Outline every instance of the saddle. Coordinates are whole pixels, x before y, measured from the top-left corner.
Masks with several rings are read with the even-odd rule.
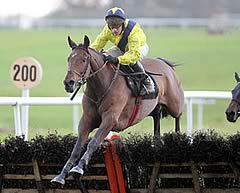
[[[147,99],[154,99],[158,96],[159,90],[158,86],[157,86],[156,82],[153,77],[149,74],[148,74],[153,81],[154,83],[155,92],[153,93],[142,95],[140,95],[141,88],[142,90],[144,86],[143,83],[143,79],[141,78],[137,75],[133,75],[133,73],[132,69],[128,66],[124,65],[120,65],[120,71],[122,71],[124,75],[127,85],[132,92],[133,96],[135,97],[142,96],[142,100]]]

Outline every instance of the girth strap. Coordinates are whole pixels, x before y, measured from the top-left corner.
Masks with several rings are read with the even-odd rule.
[[[132,114],[128,122],[128,123],[127,127],[131,126],[136,117],[136,114],[137,116],[139,109],[139,105],[141,104],[139,104],[142,99],[142,96],[139,96],[135,98],[135,102]]]

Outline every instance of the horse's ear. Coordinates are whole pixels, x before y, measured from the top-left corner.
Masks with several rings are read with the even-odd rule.
[[[77,47],[77,45],[70,37],[69,35],[68,37],[68,42],[69,46],[73,49]]]
[[[84,38],[84,47],[87,48],[89,47],[90,43],[90,41],[87,35],[85,35]]]
[[[240,82],[240,78],[238,73],[236,71],[235,74],[235,78],[237,82]]]

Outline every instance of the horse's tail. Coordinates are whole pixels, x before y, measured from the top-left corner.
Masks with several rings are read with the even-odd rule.
[[[157,57],[157,59],[161,60],[167,64],[172,68],[174,69],[174,67],[182,65],[183,64],[177,64],[174,62],[161,57]]]

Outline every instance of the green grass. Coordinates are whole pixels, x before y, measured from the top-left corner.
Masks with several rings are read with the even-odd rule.
[[[147,35],[150,48],[149,56],[154,57],[160,56],[176,62],[183,65],[176,68],[177,73],[183,84],[184,90],[216,90],[227,91],[232,89],[235,85],[234,76],[234,72],[239,70],[239,56],[240,34],[240,30],[231,30],[226,34],[222,36],[218,35],[208,35],[206,29],[198,28],[146,28],[145,31]],[[67,57],[70,52],[67,42],[67,36],[69,35],[78,42],[82,42],[84,34],[88,34],[92,41],[101,29],[89,28],[89,29],[81,28],[77,29],[50,29],[27,31],[1,30],[0,33],[0,96],[21,96],[21,91],[14,86],[10,79],[9,69],[18,57],[31,56],[36,58],[43,65],[43,79],[40,85],[30,91],[30,96],[68,96],[65,92],[62,84],[67,68]],[[60,133],[65,134],[73,131],[72,126],[72,107],[68,106],[56,107],[47,107],[30,107],[30,137],[39,134],[45,134],[56,129]],[[224,100],[220,100],[214,105],[204,106],[204,129],[214,129],[218,132],[225,134],[235,133],[238,130],[237,123],[231,124],[226,121],[224,113],[229,101]],[[9,134],[14,134],[13,125],[13,111],[12,107],[0,106],[0,128],[1,136],[5,136]],[[123,132],[125,136],[129,131],[141,133],[146,132],[151,132],[152,122],[151,118],[148,118],[140,124]],[[162,132],[168,131],[172,130],[174,121],[170,119],[162,121]],[[186,116],[184,112],[182,123],[183,131],[186,131]],[[194,122],[196,129],[196,119]]]

